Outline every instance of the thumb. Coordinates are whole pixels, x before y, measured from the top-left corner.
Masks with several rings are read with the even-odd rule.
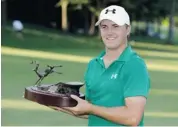
[[[81,101],[82,99],[75,95],[71,95],[71,98],[75,99],[77,102]]]

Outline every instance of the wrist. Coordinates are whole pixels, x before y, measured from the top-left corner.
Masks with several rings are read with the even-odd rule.
[[[92,114],[93,114],[95,105],[94,105],[90,103],[89,106],[89,112],[87,113]]]

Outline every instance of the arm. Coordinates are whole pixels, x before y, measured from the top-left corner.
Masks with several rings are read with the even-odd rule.
[[[128,62],[125,66],[125,73],[123,73],[123,74],[125,78],[125,82],[123,90],[123,95],[125,99],[125,105],[126,106],[109,108],[96,106],[91,106],[91,113],[95,115],[97,115],[111,121],[122,124],[126,125],[130,125],[135,126],[139,124],[143,115],[144,109],[146,103],[146,99],[148,95],[150,86],[149,80],[149,76],[145,65],[143,61],[139,59],[136,59],[131,62]]]
[[[126,106],[119,107],[115,107],[111,108],[101,107],[94,105],[91,106],[91,114],[93,114],[104,118],[110,121],[121,124],[132,126],[137,126],[139,123],[142,117],[144,111],[144,107],[146,103],[146,98],[144,97],[139,96],[137,97],[130,97],[125,99],[126,105]]]
[[[123,89],[123,96],[125,99],[125,104],[124,106],[116,107],[103,107],[95,105],[93,105],[87,101],[83,100],[76,96],[70,96],[78,102],[77,106],[73,108],[66,108],[76,114],[82,114],[86,113],[95,115],[116,123],[132,126],[138,125],[140,122],[143,115],[144,109],[146,103],[146,99],[148,95],[150,86],[149,77],[147,71],[143,62],[139,61],[140,60],[135,60],[128,64],[132,64],[129,66],[125,65],[125,69],[126,69],[124,74],[125,81]]]

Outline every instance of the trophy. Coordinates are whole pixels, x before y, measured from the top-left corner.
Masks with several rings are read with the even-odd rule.
[[[60,67],[62,67],[62,65],[57,66],[53,66],[47,65],[47,68],[42,72],[39,71],[39,63],[35,62],[37,61],[32,61],[31,65],[32,64],[35,64],[36,66],[33,70],[37,75],[39,79],[36,82],[34,86],[30,86],[25,88],[24,98],[31,101],[47,106],[66,107],[73,107],[77,105],[77,101],[71,98],[70,95],[75,95],[81,98],[81,99],[85,99],[85,95],[80,92],[80,88],[84,85],[82,82],[59,82],[55,84],[41,84],[42,80],[49,75],[53,73],[62,74],[62,73],[55,71],[55,68]]]

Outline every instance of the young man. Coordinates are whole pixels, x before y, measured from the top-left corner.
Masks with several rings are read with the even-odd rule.
[[[74,99],[78,101],[78,106],[70,108],[68,107],[63,109],[55,108],[55,109],[72,114],[79,117],[88,118],[88,126],[118,126],[122,125],[131,126],[144,126],[144,109],[150,86],[149,75],[146,66],[144,62],[132,49],[128,43],[128,37],[130,33],[130,21],[129,16],[125,10],[125,9],[119,6],[110,6],[101,11],[100,15],[99,20],[95,25],[99,25],[101,36],[105,46],[105,50],[97,57],[91,60],[88,65],[88,68],[85,75],[86,91],[86,100],[82,100],[76,96],[70,96]]]

